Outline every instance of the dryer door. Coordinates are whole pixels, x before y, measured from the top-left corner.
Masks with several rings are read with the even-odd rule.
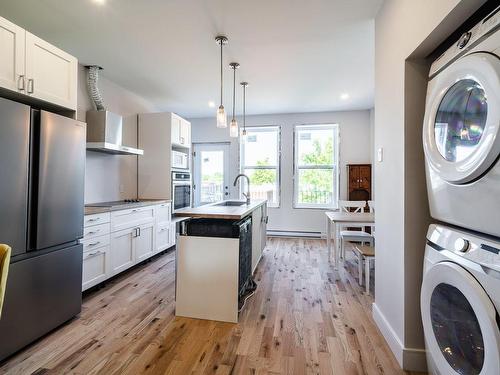
[[[421,310],[428,355],[431,356],[437,371],[442,374],[453,374],[484,375],[500,373],[500,333],[496,318],[496,311],[491,301],[485,291],[471,274],[457,264],[450,262],[441,262],[431,267],[425,274],[421,294]]]
[[[485,53],[474,53],[458,60],[431,81],[428,93],[427,104],[423,130],[423,141],[426,158],[430,167],[434,169],[441,178],[451,183],[462,184],[468,183],[479,177],[488,170],[496,160],[500,152],[500,59],[496,56]]]

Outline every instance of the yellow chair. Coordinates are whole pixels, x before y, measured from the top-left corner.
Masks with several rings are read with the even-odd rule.
[[[11,248],[7,245],[3,244],[0,244],[0,317],[1,319],[2,309],[3,303],[6,289],[7,279],[10,261],[11,252]]]

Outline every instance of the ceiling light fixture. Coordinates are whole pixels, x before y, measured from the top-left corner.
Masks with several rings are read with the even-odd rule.
[[[225,110],[223,104],[223,46],[228,43],[228,38],[224,36],[220,35],[215,38],[216,42],[220,45],[220,105],[217,111],[217,128],[227,128],[227,118]]]
[[[340,96],[340,97],[342,100],[346,100],[350,98],[350,95],[347,93],[342,93]]]
[[[230,137],[238,137],[239,134],[237,120],[236,122],[235,115],[235,97],[236,93],[235,89],[236,73],[236,69],[239,68],[240,64],[236,62],[233,62],[229,64],[230,66],[233,70],[233,102],[232,115],[232,119],[230,125]]]
[[[240,82],[240,84],[243,88],[243,125],[242,136],[245,137],[246,137],[247,134],[246,129],[246,89],[248,85],[248,82]]]

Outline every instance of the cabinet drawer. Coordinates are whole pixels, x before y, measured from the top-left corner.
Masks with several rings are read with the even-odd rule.
[[[102,235],[104,236],[99,236],[87,240],[87,239],[82,240],[81,242],[83,245],[83,252],[91,251],[95,249],[97,249],[110,244],[110,236],[108,235]]]
[[[107,279],[111,275],[109,274],[110,268],[109,257],[110,253],[109,252],[110,248],[109,245],[95,250],[84,252],[83,257],[82,282],[82,290],[85,290]]]
[[[97,225],[110,222],[110,215],[109,211],[104,213],[90,215],[86,215],[84,218],[84,227],[94,226]]]
[[[154,206],[146,206],[146,207],[117,211],[111,213],[111,231],[113,232],[130,228],[142,225],[150,222],[154,220],[155,214]]]
[[[105,224],[100,224],[84,228],[84,236],[83,240],[85,241],[99,236],[105,235],[110,233],[110,223],[103,223]]]
[[[163,223],[167,223],[171,221],[171,203],[164,203],[156,206],[156,223],[159,224]]]

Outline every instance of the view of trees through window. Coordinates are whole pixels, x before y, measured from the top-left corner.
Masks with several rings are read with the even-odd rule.
[[[334,144],[337,138],[336,134],[337,130],[336,125],[304,125],[296,127],[296,141],[295,145],[296,149],[296,168],[295,201],[297,206],[308,207],[332,207],[336,202],[336,161]]]
[[[247,136],[241,139],[241,171],[250,177],[250,190],[251,198],[256,199],[267,199],[269,207],[275,207],[279,206],[279,144],[279,127],[275,126],[268,126],[264,127],[257,127],[247,128]]]

